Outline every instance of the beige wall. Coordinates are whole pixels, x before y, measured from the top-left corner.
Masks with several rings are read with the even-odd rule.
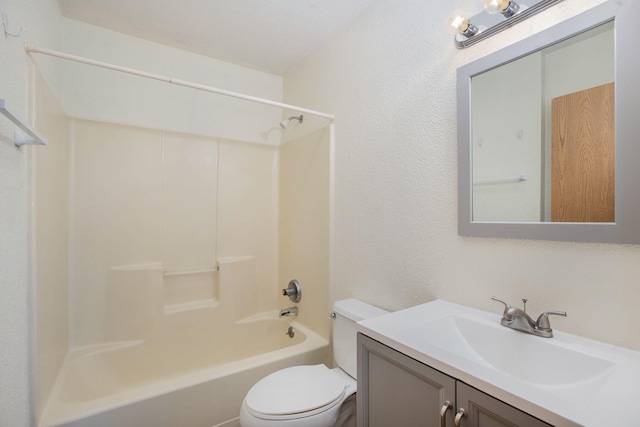
[[[528,309],[534,313],[544,310],[567,310],[567,319],[554,319],[555,328],[640,350],[640,338],[633,320],[640,305],[640,246],[458,237],[457,230],[456,68],[479,58],[596,5],[603,0],[565,0],[545,12],[468,49],[458,52],[445,26],[453,9],[465,9],[472,15],[483,7],[477,0],[441,2],[375,0],[351,25],[285,75],[285,101],[336,113],[335,170],[335,231],[333,293],[335,299],[353,296],[388,309],[398,309],[440,298],[500,313],[501,307],[490,300],[492,294],[516,304],[523,298],[529,298]]]

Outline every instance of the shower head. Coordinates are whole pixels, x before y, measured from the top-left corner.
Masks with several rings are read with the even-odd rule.
[[[300,123],[304,122],[303,121],[303,115],[299,115],[301,116],[291,116],[288,118],[280,122],[280,126],[282,129],[286,129],[289,124],[291,120],[296,120]]]

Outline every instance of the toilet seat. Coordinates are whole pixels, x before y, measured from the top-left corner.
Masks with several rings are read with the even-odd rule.
[[[311,366],[295,366],[278,371],[267,376],[254,385],[248,393],[243,404],[247,411],[255,417],[271,420],[277,419],[281,420],[308,417],[327,410],[340,403],[345,395],[346,386],[345,381],[324,365],[313,365]]]

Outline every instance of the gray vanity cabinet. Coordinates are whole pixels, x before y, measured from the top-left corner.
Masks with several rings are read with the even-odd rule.
[[[358,427],[454,427],[454,417],[460,408],[464,408],[465,416],[459,421],[461,427],[549,427],[550,425],[422,363],[359,333],[358,338],[358,370],[357,419]],[[443,421],[441,411],[447,402],[451,404]]]
[[[455,402],[455,380],[364,335],[358,333],[358,411],[357,415],[358,427],[381,427],[440,426],[440,410],[446,401]],[[453,427],[453,417],[449,417],[447,427]]]

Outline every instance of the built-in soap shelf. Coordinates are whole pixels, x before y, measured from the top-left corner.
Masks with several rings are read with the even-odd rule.
[[[201,309],[218,307],[220,304],[218,300],[212,299],[204,299],[200,300],[182,303],[169,304],[165,304],[164,309],[164,314],[172,314]]]
[[[197,310],[227,307],[239,320],[261,311],[260,295],[251,293],[247,294],[246,290],[255,286],[257,279],[255,260],[254,256],[220,257],[215,265],[189,269],[175,269],[158,262],[143,264],[120,265],[109,268],[109,308],[114,314],[110,317],[116,320],[117,325],[110,326],[118,340],[131,339],[144,336],[148,321],[146,313],[141,307],[149,306],[153,313],[159,311],[166,315]]]
[[[217,266],[213,268],[199,270],[169,271],[163,271],[163,277],[178,276],[198,274],[214,273],[218,271],[221,267]]]
[[[209,268],[186,270],[167,270],[163,271],[164,304],[164,313],[169,314],[206,308],[212,308],[219,305],[219,265]]]

